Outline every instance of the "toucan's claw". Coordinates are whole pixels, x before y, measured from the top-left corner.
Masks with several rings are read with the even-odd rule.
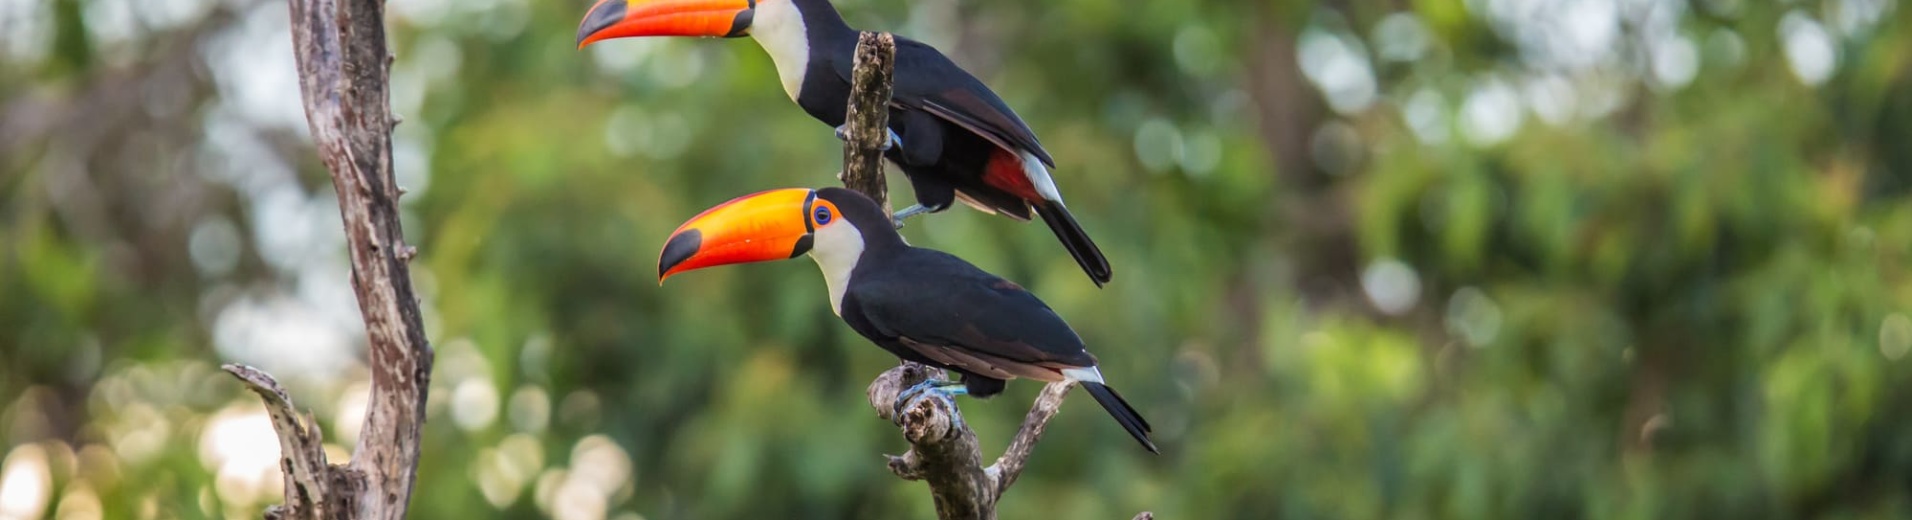
[[[911,410],[924,400],[932,399],[941,400],[950,411],[951,421],[952,426],[961,427],[963,420],[953,398],[954,392],[947,392],[937,389],[922,392],[905,402],[900,402],[901,410]],[[894,417],[896,424],[901,425],[903,415],[900,410]]]
[[[894,420],[900,423],[904,411],[915,403],[915,398],[939,381],[933,379],[929,379],[918,383],[898,394],[893,405],[893,412],[892,416]]]
[[[916,204],[894,213],[893,218],[899,221],[919,214],[932,212],[931,209],[920,204]]]
[[[892,215],[892,219],[896,228],[901,229],[904,225],[904,219],[917,215],[931,212],[930,209],[920,204],[917,204],[896,212]]]
[[[886,152],[894,148],[900,147],[901,141],[900,136],[891,129],[886,129],[888,137],[885,143],[881,145],[880,149]],[[847,133],[848,124],[836,126],[833,134],[840,140],[845,141],[849,140]]]
[[[952,411],[956,409],[953,399],[954,395],[964,395],[968,393],[967,387],[963,382],[934,379],[930,379],[919,383],[899,393],[893,406],[892,421],[901,424],[905,411],[914,407],[918,402],[928,398],[938,398],[949,402],[949,407]],[[956,419],[960,425],[960,415]]]
[[[954,401],[953,395],[958,395],[965,394],[965,392],[951,392],[947,393],[939,392],[935,392],[935,397],[945,401],[950,411],[951,424],[952,428],[958,429],[963,428],[964,422],[959,409]]]

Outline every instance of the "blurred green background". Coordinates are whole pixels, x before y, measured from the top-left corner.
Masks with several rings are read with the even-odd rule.
[[[852,25],[895,31],[937,45],[990,84],[1027,119],[1059,161],[1054,177],[1117,269],[1113,285],[1095,290],[1045,229],[961,209],[913,221],[903,232],[916,244],[948,250],[1033,289],[1074,324],[1115,384],[1155,425],[1161,456],[1142,452],[1090,400],[1074,395],[1001,508],[1003,518],[1111,519],[1150,509],[1165,518],[1912,518],[1912,301],[1912,8],[1894,0],[1456,0],[1370,1],[839,0]],[[838,322],[807,260],[703,271],[657,285],[654,260],[668,231],[700,209],[752,190],[835,184],[839,142],[785,98],[767,56],[750,40],[626,40],[574,49],[585,0],[391,0],[397,167],[436,366],[416,518],[933,518],[927,489],[889,476],[878,456],[906,445],[865,403],[863,386],[895,361]],[[261,407],[216,365],[243,362],[274,372],[319,417],[340,461],[355,438],[368,381],[332,187],[310,148],[294,76],[284,3],[271,0],[0,0],[0,518],[253,518],[279,494],[274,442]],[[961,402],[990,457],[1007,442],[1039,385],[1022,381],[994,400]]]

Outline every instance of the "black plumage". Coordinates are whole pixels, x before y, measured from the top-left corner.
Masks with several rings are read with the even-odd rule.
[[[1099,286],[1111,280],[1113,271],[1101,251],[1063,204],[1058,193],[1050,197],[1025,174],[1024,160],[1035,159],[1046,169],[1056,165],[1028,125],[986,85],[931,46],[901,37],[897,38],[890,126],[902,143],[885,154],[909,176],[918,204],[932,211],[946,210],[960,197],[982,207],[1019,220],[1028,220],[1033,214],[1042,217],[1084,271]],[[804,20],[809,46],[805,74],[795,100],[808,114],[831,126],[844,125],[858,33],[846,24],[827,0],[793,0]]]
[[[899,357],[960,373],[971,396],[988,397],[1001,392],[1007,379],[1020,377],[1049,381],[1065,379],[1065,369],[1093,369],[1098,362],[1071,327],[1045,303],[1023,288],[947,253],[907,245],[889,224],[888,217],[868,198],[851,190],[829,188],[816,191],[819,198],[831,201],[860,232],[864,246],[838,307],[840,316],[856,332]],[[1149,424],[1112,389],[1098,381],[1080,381],[1087,391],[1138,441],[1153,452]]]

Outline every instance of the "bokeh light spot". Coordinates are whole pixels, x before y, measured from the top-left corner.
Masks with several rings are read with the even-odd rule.
[[[1462,129],[1470,144],[1484,147],[1501,143],[1514,135],[1521,127],[1522,113],[1520,98],[1510,85],[1496,79],[1484,82],[1475,88],[1467,97],[1462,108]]]
[[[28,520],[41,518],[51,496],[53,482],[45,451],[38,444],[24,444],[11,449],[0,469],[0,520]]]
[[[1365,293],[1378,310],[1391,315],[1400,315],[1412,309],[1418,301],[1421,289],[1421,283],[1414,269],[1401,261],[1389,258],[1383,258],[1370,263],[1361,276],[1361,284]]]
[[[1879,331],[1879,349],[1882,355],[1889,360],[1896,361],[1904,357],[1912,348],[1912,318],[1902,313],[1894,313],[1885,318]]]
[[[1795,76],[1808,86],[1816,86],[1826,81],[1836,68],[1837,57],[1832,38],[1821,24],[1809,16],[1799,11],[1787,12],[1780,21],[1778,29],[1788,63]]]
[[[1372,103],[1378,91],[1373,73],[1364,49],[1358,41],[1318,29],[1312,28],[1303,33],[1298,45],[1299,61],[1302,71],[1323,93],[1334,110],[1343,114],[1352,114],[1363,110]]]
[[[461,382],[453,392],[452,403],[452,413],[454,421],[460,428],[470,431],[481,429],[490,426],[497,418],[500,399],[497,390],[488,378],[474,377]]]
[[[1478,348],[1488,346],[1496,338],[1503,323],[1503,316],[1499,306],[1481,290],[1473,287],[1465,287],[1455,292],[1449,299],[1444,320],[1448,331],[1463,340],[1467,346]]]

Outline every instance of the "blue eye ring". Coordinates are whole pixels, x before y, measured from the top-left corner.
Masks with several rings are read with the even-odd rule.
[[[833,220],[833,215],[829,208],[825,206],[818,206],[813,210],[813,215],[815,223],[820,226],[829,224]]]

